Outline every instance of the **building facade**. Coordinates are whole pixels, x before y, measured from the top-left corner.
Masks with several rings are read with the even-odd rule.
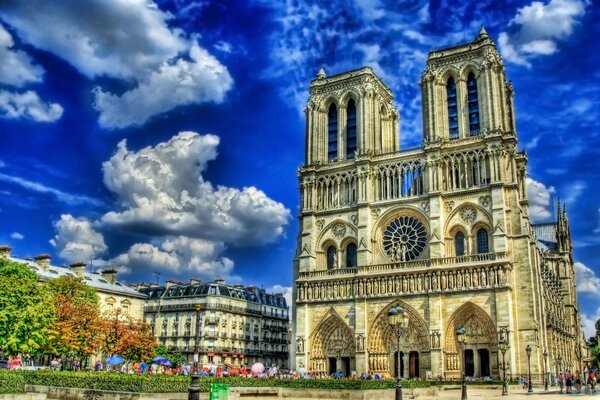
[[[422,79],[423,145],[403,152],[399,147],[399,117],[390,88],[368,67],[328,77],[322,69],[311,84],[306,114],[306,159],[299,171],[301,202],[299,218],[300,230],[294,266],[294,367],[330,374],[338,369],[347,374],[369,372],[395,376],[398,367],[403,378],[438,376],[448,379],[459,378],[463,364],[468,376],[500,378],[502,362],[498,346],[499,340],[508,340],[509,348],[505,356],[508,375],[526,374],[528,365],[527,346],[531,346],[531,371],[535,380],[560,369],[582,369],[582,331],[575,290],[572,247],[566,211],[559,205],[556,223],[534,226],[529,217],[526,181],[527,154],[518,150],[512,87],[495,44],[483,28],[473,42],[430,52]],[[409,330],[402,336],[399,350],[388,319],[388,310],[400,304],[409,316]],[[464,326],[468,338],[462,352],[457,341],[456,330]],[[400,366],[395,360],[400,351]]]
[[[24,259],[12,256],[10,246],[0,246],[0,257],[8,258],[12,261],[27,265],[28,267],[40,277],[40,281],[43,282],[65,275],[78,277],[87,285],[95,289],[99,300],[100,311],[108,315],[119,308],[123,312],[138,320],[143,320],[143,315],[145,300],[145,295],[122,283],[117,280],[117,271],[114,269],[106,269],[99,272],[90,272],[86,271],[86,264],[82,262],[76,262],[68,266],[60,266],[52,265],[51,260],[51,256],[47,254],[41,254],[31,259]]]
[[[200,304],[199,359],[200,365],[207,365],[213,362],[218,365],[249,366],[256,362],[261,362],[266,366],[276,365],[280,367],[289,367],[289,339],[288,335],[289,321],[288,305],[282,294],[271,294],[260,288],[228,285],[221,279],[209,283],[194,279],[185,284],[168,281],[165,286],[152,285],[139,285],[135,287],[148,296],[144,312],[146,322],[151,324],[153,335],[157,337],[160,343],[170,349],[175,347],[192,361],[195,350],[196,327],[197,315],[196,306]]]

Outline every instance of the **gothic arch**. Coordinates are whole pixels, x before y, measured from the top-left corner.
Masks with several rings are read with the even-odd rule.
[[[400,351],[405,353],[415,350],[421,353],[422,367],[424,368],[429,365],[429,353],[430,349],[429,332],[427,325],[419,313],[411,306],[400,300],[395,300],[387,305],[379,312],[370,325],[367,347],[369,355],[369,370],[382,373],[391,376],[393,371],[393,362],[392,358],[397,346],[397,339],[388,320],[388,311],[393,307],[400,305],[405,309],[409,319],[409,326],[408,331],[401,339]]]
[[[352,238],[356,240],[357,236],[357,232],[356,228],[347,222],[341,219],[336,219],[327,225],[320,234],[317,239],[317,248],[321,250],[327,241],[333,241],[336,245],[336,247],[340,247],[341,242],[346,240],[348,238]]]
[[[490,357],[497,354],[497,332],[496,325],[488,314],[480,306],[468,301],[455,310],[448,321],[446,330],[444,334],[444,340],[445,370],[448,377],[458,376],[460,373],[461,362],[456,334],[458,327],[465,327],[467,334],[465,349],[470,349],[474,350],[482,348],[489,351]],[[493,366],[495,363],[489,363]]]
[[[444,234],[447,238],[454,229],[455,225],[460,225],[465,229],[465,233],[471,233],[471,226],[477,225],[481,223],[488,227],[492,225],[491,223],[492,219],[488,211],[484,208],[472,202],[465,202],[451,212],[446,219],[444,227]],[[477,211],[477,216],[470,225],[466,225],[464,221],[460,220],[461,216],[460,215],[461,211],[469,207]]]
[[[414,260],[428,257],[429,248],[428,244],[431,234],[428,217],[423,212],[423,211],[415,207],[405,205],[400,208],[393,208],[384,213],[374,225],[371,232],[371,237],[376,238],[376,242],[379,244],[378,249],[382,257],[389,259],[390,257],[386,251],[385,246],[384,235],[388,225],[394,221],[397,218],[405,216],[412,217],[420,222],[425,231],[425,242],[423,250],[420,253]]]
[[[357,108],[358,108],[361,97],[359,93],[352,89],[348,89],[345,93],[343,93],[339,100],[339,102],[340,106],[347,107],[347,103],[348,103],[350,99],[353,99]]]
[[[321,109],[325,111],[326,113],[329,109],[330,104],[334,104],[337,110],[339,110],[340,104],[338,98],[332,94],[330,94],[322,99],[320,103]]]
[[[334,309],[330,308],[309,337],[309,344],[311,364],[309,369],[319,372],[328,372],[326,363],[328,357],[347,357],[354,358],[355,352],[354,333]]]
[[[456,82],[460,79],[461,74],[457,67],[453,65],[452,65],[442,68],[437,74],[437,79],[436,83],[440,85],[445,87],[449,78],[452,77],[454,78]]]
[[[473,62],[469,62],[461,67],[460,72],[460,78],[458,79],[466,81],[470,72],[473,72],[474,75],[476,80],[479,80],[480,75],[481,71],[481,67],[477,64]]]

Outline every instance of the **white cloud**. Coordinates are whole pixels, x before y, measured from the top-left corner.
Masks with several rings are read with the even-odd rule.
[[[578,180],[571,182],[565,186],[561,193],[567,193],[563,200],[567,206],[574,205],[578,199],[584,192],[586,190],[587,186],[586,182]]]
[[[529,205],[529,214],[534,223],[544,222],[548,220],[552,217],[552,197],[555,192],[555,188],[551,186],[547,187],[542,183],[528,177],[526,182],[527,186]]]
[[[593,314],[589,314],[584,312],[581,313],[581,318],[583,327],[584,335],[586,339],[591,337],[596,336],[596,330],[595,326],[596,322],[600,319],[600,308],[597,308]]]
[[[575,262],[573,266],[575,271],[577,286],[577,293],[586,293],[600,295],[600,279],[595,272],[590,268],[583,264],[579,262]]]
[[[4,90],[0,90],[0,117],[7,119],[16,119],[25,118],[33,120],[37,122],[53,122],[59,119],[63,113],[63,109],[61,105],[56,103],[47,103],[41,100],[36,92],[29,90],[22,93],[11,92]]]
[[[232,80],[226,68],[197,44],[196,36],[188,40],[180,30],[168,27],[168,22],[172,17],[169,13],[161,11],[156,4],[143,0],[92,0],[84,2],[57,2],[38,0],[26,1],[10,0],[4,2],[0,15],[6,22],[15,28],[22,40],[44,50],[51,52],[64,59],[89,78],[106,77],[124,80],[132,88],[122,93],[111,93],[109,89],[99,87],[95,89],[95,107],[100,113],[100,123],[107,128],[121,128],[131,125],[140,125],[152,116],[165,112],[179,105],[195,104],[211,101],[220,102],[232,85]]]
[[[13,49],[14,43],[12,35],[0,24],[0,60],[3,60],[0,64],[0,82],[9,85],[17,87],[21,87],[27,84],[32,83],[41,82],[44,74],[44,69],[38,65],[34,64],[33,60],[23,51]]]
[[[586,2],[579,0],[552,0],[547,4],[537,1],[519,9],[514,19],[510,20],[508,32],[502,32],[499,37],[499,45],[504,58],[513,63],[530,67],[530,59],[537,56],[554,54],[558,49],[558,41],[568,38],[572,33],[580,18],[585,14]]]
[[[51,245],[55,247],[59,253],[60,257],[70,262],[83,260],[84,261],[93,259],[102,254],[107,250],[103,235],[93,229],[92,222],[85,218],[76,218],[68,214],[63,214],[60,219],[54,223],[57,234],[49,241]]]
[[[226,257],[220,257],[221,253],[226,249],[222,242],[215,242],[199,239],[194,239],[181,236],[166,239],[158,246],[146,243],[135,243],[127,252],[108,261],[108,265],[114,266],[124,273],[148,273],[148,271],[162,272],[178,276],[197,276],[205,280],[213,280],[218,277],[229,278],[234,266],[234,262]]]
[[[102,202],[90,197],[81,195],[74,195],[48,186],[37,182],[30,181],[20,177],[0,173],[0,181],[8,182],[14,184],[31,191],[41,193],[50,194],[63,203],[70,205],[82,205],[80,204],[97,206],[102,205]]]
[[[14,232],[9,236],[13,239],[18,240],[22,240],[26,237],[24,235],[18,232]]]
[[[136,88],[128,91],[119,96],[105,91],[98,87],[94,90],[95,100],[94,106],[100,113],[99,124],[107,128],[122,128],[132,125],[141,125],[153,116],[170,110],[178,106],[204,102],[221,102],[232,85],[233,81],[225,67],[205,50],[195,45],[189,50],[190,61],[179,59],[174,63],[164,63],[158,70],[151,72],[149,76],[140,82]]]
[[[290,217],[290,212],[280,203],[273,201],[256,187],[247,187],[241,190],[222,186],[215,187],[203,178],[202,173],[206,170],[208,162],[216,159],[219,137],[212,135],[202,135],[192,132],[182,132],[169,140],[154,147],[146,147],[136,152],[128,150],[126,141],[120,142],[116,153],[103,164],[104,182],[107,188],[115,193],[123,206],[123,211],[110,211],[101,218],[103,226],[118,226],[141,234],[183,236],[242,245],[252,245],[270,242],[283,234],[283,229]]]
[[[218,41],[213,47],[218,50],[225,53],[231,53],[233,52],[233,48],[231,44],[225,41]]]

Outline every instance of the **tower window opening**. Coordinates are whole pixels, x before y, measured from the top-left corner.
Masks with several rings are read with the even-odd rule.
[[[456,256],[461,256],[465,255],[465,236],[463,232],[457,232],[454,239],[455,243],[455,250]]]
[[[357,149],[357,135],[356,112],[356,106],[354,100],[350,99],[348,103],[347,110],[347,122],[346,151],[346,158],[349,159],[354,158],[355,152]]]
[[[328,160],[333,160],[337,158],[338,136],[337,137],[338,125],[338,115],[336,106],[332,103],[329,108],[328,115]]]
[[[327,248],[327,270],[331,270],[337,267],[337,252],[336,247],[332,245]]]
[[[449,129],[449,139],[458,139],[458,114],[456,85],[454,79],[450,77],[447,83],[447,97],[448,107]]]
[[[482,228],[480,228],[477,232],[477,249],[478,253],[488,253],[489,251],[489,246],[488,233],[486,229]]]
[[[469,128],[470,136],[474,136],[479,135],[480,131],[479,110],[478,99],[477,82],[475,76],[473,72],[468,74],[467,87],[468,100],[469,122]]]
[[[349,243],[346,249],[346,267],[349,268],[355,268],[357,265],[357,248],[356,244],[352,243]]]

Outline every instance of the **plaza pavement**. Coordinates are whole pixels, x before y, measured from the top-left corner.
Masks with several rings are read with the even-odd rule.
[[[510,386],[508,396],[501,396],[501,389],[485,389],[469,387],[467,391],[469,400],[531,400],[535,399],[554,400],[566,400],[570,398],[600,398],[600,389],[597,389],[595,393],[586,395],[583,390],[578,394],[560,394],[558,389],[551,388],[547,391],[540,389],[534,389],[534,393],[528,393],[526,388]],[[436,397],[432,397],[425,395],[421,396],[417,394],[414,399],[422,400],[430,398],[441,399],[451,399],[460,400],[461,396],[461,392],[460,387],[456,388],[446,388],[446,390],[439,391]]]

